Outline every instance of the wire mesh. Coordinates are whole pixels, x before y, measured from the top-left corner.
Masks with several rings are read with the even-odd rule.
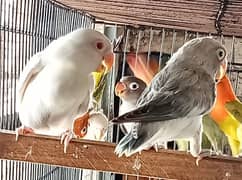
[[[78,28],[94,28],[94,18],[86,13],[63,5],[54,1],[42,0],[0,0],[0,84],[0,128],[2,129],[15,130],[15,128],[20,126],[20,122],[18,119],[18,115],[16,112],[16,82],[20,74],[30,57],[37,52],[42,50],[53,40]],[[15,161],[4,160],[0,160],[0,179],[6,180],[21,179],[41,180],[68,179],[82,179],[82,171],[79,169],[75,169],[59,167]]]

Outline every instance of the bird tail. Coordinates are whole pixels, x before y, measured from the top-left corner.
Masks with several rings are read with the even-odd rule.
[[[128,133],[128,134],[124,136],[118,144],[115,149],[115,153],[120,157],[125,154],[126,157],[128,157],[137,152],[135,147],[134,147],[136,143],[137,139],[133,136],[131,132]]]

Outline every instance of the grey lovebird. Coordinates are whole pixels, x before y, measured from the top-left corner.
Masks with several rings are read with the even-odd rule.
[[[91,72],[95,71],[103,64],[107,67],[111,68],[113,62],[112,55],[112,49],[110,41],[101,33],[90,29],[78,29],[64,36],[63,36],[52,42],[42,51],[34,55],[27,64],[20,76],[18,83],[17,94],[17,108],[22,126],[16,130],[16,134],[32,132],[37,133],[58,136],[72,128],[72,124],[75,118],[80,115],[87,112],[91,103],[91,95],[93,90],[94,82]]]
[[[191,153],[195,158],[200,154],[201,150],[202,116],[211,110],[214,104],[215,98],[215,87],[216,79],[221,79],[225,74],[227,65],[226,50],[220,43],[213,39],[208,37],[194,39],[184,44],[171,58],[166,65],[153,79],[148,87],[143,92],[136,105],[137,109],[113,119],[113,123],[136,122],[130,133],[123,137],[116,147],[115,152],[119,156],[125,155],[128,156],[146,149],[158,141],[170,141],[178,139],[189,139]]]
[[[136,109],[136,104],[139,98],[146,87],[146,85],[144,81],[134,76],[125,76],[120,79],[120,81],[116,83],[115,89],[115,93],[122,101],[122,103],[119,108],[119,116]],[[120,127],[124,134],[128,134],[131,131],[132,127],[135,123],[122,123],[121,122]],[[149,147],[146,148],[148,149],[153,146],[153,147],[157,152],[159,148],[163,148],[167,149],[167,142],[165,142],[157,141],[156,144],[152,145]]]
[[[120,98],[122,102],[119,108],[119,116],[136,109],[136,105],[138,98],[139,98],[146,87],[146,86],[145,82],[140,79],[135,77],[136,76],[125,76],[120,79],[120,81],[116,83],[115,90],[115,94]],[[123,123],[125,124],[120,124],[121,130],[122,130],[124,134],[126,134],[130,131],[133,124],[134,123]]]

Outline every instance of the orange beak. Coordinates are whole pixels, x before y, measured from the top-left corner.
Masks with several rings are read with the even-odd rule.
[[[120,82],[118,82],[115,87],[115,92],[116,96],[121,96],[122,94],[126,89],[126,85],[124,83]]]
[[[220,66],[219,72],[217,74],[216,79],[220,81],[225,75],[227,70],[227,60],[224,60],[224,61]]]
[[[114,54],[112,53],[105,55],[103,59],[102,64],[100,64],[100,65],[97,69],[96,71],[101,73],[105,71],[108,72],[109,72],[112,67],[114,60]]]

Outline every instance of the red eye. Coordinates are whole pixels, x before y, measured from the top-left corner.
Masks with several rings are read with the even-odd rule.
[[[101,42],[97,42],[96,45],[97,49],[101,50],[103,48],[104,44]]]

